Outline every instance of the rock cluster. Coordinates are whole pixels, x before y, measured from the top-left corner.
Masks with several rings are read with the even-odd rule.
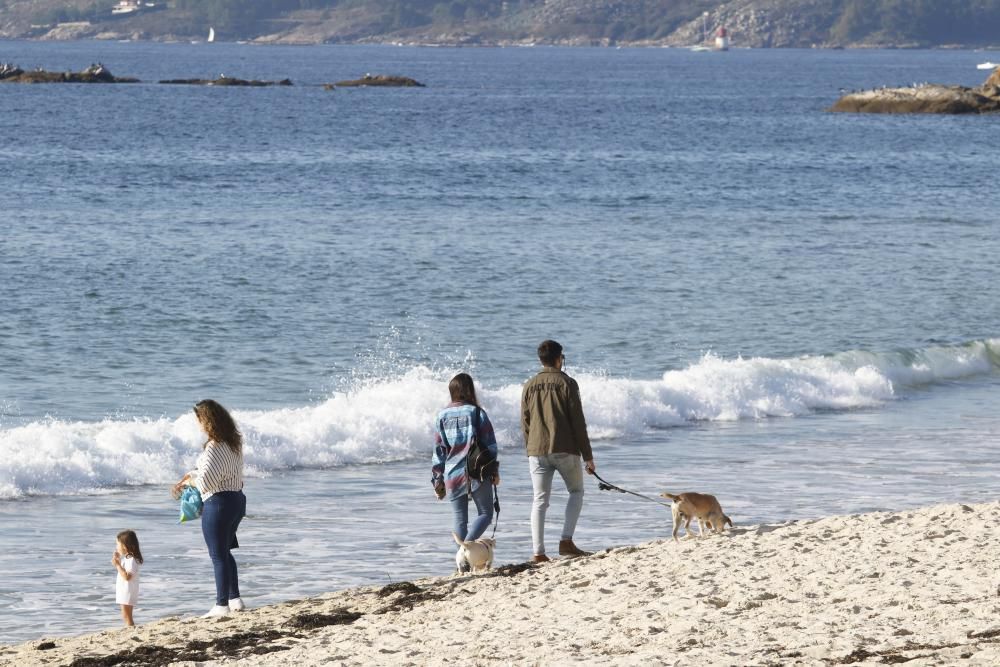
[[[198,78],[159,80],[160,84],[198,85],[213,86],[233,86],[254,87],[277,86],[289,86],[293,85],[290,79],[283,79],[278,81],[256,80],[247,80],[228,76],[221,74],[217,79],[196,79]]]
[[[328,89],[335,87],[357,87],[366,86],[389,87],[424,87],[424,84],[408,77],[388,75],[377,75],[365,74],[361,79],[339,81],[334,84],[328,84],[324,87]]]
[[[984,83],[982,88],[991,88],[995,89],[1000,88],[1000,67],[996,67],[994,70]]]
[[[116,77],[105,67],[99,63],[93,64],[80,72],[49,72],[40,68],[30,71],[26,71],[10,63],[0,63],[0,82],[7,83],[134,83],[140,80],[127,77]]]
[[[115,77],[104,65],[97,63],[80,72],[49,72],[40,68],[30,71],[26,71],[12,63],[0,62],[0,83],[14,82],[19,83],[130,83],[140,81],[134,78]],[[267,80],[248,80],[220,74],[218,78],[212,79],[190,78],[160,80],[159,84],[198,85],[207,86],[242,87],[293,86],[292,81],[287,78],[275,81]],[[424,87],[424,84],[411,78],[402,76],[365,74],[361,79],[340,81],[335,84],[326,84],[324,88],[331,89],[338,87]]]
[[[923,84],[905,88],[884,88],[867,91],[852,92],[842,96],[829,110],[839,112],[892,113],[923,113],[956,114],[1000,112],[1000,68],[997,68],[982,86],[972,88],[960,86],[948,86],[936,84]]]

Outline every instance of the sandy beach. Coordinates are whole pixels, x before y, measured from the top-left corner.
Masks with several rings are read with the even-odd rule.
[[[588,557],[533,566],[508,565],[484,574],[441,577],[344,591],[252,610],[217,620],[169,617],[131,629],[120,628],[74,638],[46,638],[0,649],[0,665],[165,665],[169,664],[312,665],[575,664],[664,665],[1000,664],[1000,604],[996,564],[1000,558],[1000,503],[972,505],[945,505],[895,513],[874,513],[750,527],[740,526],[723,536],[613,547]]]

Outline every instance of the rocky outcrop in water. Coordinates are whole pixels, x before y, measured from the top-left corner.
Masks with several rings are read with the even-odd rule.
[[[139,79],[126,77],[116,77],[100,63],[94,64],[80,72],[51,72],[40,69],[26,71],[10,63],[0,63],[0,82],[5,83],[137,83]]]
[[[230,77],[223,74],[216,79],[172,79],[159,81],[160,84],[194,85],[215,86],[259,87],[274,86],[289,86],[293,85],[290,79],[284,79],[277,81],[255,80],[248,80]]]
[[[991,88],[996,89],[1000,88],[1000,67],[996,67],[984,83],[982,88]]]
[[[346,80],[326,85],[327,90],[334,87],[360,87],[364,86],[383,87],[423,87],[426,85],[411,78],[401,76],[385,75],[377,75],[365,74],[362,78],[353,80]]]
[[[852,92],[844,95],[831,107],[830,111],[873,113],[926,113],[949,114],[988,113],[1000,112],[1000,68],[997,68],[982,86],[972,88],[960,86],[950,86],[935,84],[923,84],[905,88],[889,88]]]

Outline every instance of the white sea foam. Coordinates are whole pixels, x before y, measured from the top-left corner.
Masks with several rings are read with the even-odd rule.
[[[599,441],[702,420],[722,421],[803,415],[820,410],[843,410],[874,407],[896,398],[900,389],[994,372],[1000,365],[1000,339],[886,353],[856,351],[791,359],[750,358],[723,359],[709,353],[685,369],[667,371],[660,380],[633,380],[596,373],[576,373],[592,438]],[[235,416],[246,438],[245,453],[250,476],[290,468],[315,468],[429,458],[433,443],[432,418],[447,400],[446,382],[454,371],[416,367],[394,377],[365,381],[316,405],[265,411],[235,411]],[[0,430],[0,499],[39,494],[92,493],[127,485],[171,483],[193,466],[202,437],[192,413],[173,418],[78,422],[47,420]],[[520,447],[519,420],[520,383],[492,387],[480,387],[480,399],[492,418],[502,448]]]

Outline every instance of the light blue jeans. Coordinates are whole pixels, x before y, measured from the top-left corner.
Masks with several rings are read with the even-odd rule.
[[[546,511],[548,507],[554,473],[558,471],[564,482],[569,493],[561,539],[565,540],[572,539],[578,519],[582,509],[584,492],[582,460],[579,454],[555,453],[543,456],[529,456],[529,465],[534,495],[531,517],[531,526],[534,555],[541,555],[545,553],[544,542],[544,526]]]
[[[471,495],[477,509],[477,516],[469,527],[469,519],[468,496],[463,495],[459,498],[451,500],[451,504],[453,512],[453,530],[462,540],[473,541],[481,537],[493,520],[493,484],[489,482],[480,482],[473,480]]]

